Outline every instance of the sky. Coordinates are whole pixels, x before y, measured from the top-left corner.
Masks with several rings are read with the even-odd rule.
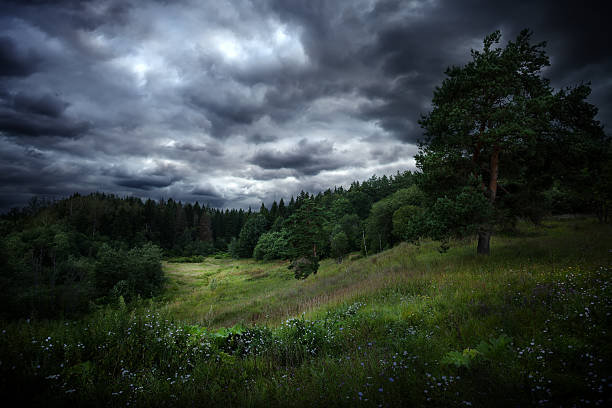
[[[60,199],[76,192],[85,194],[96,191],[154,199],[167,198],[225,208],[255,208],[303,191],[316,192],[379,175],[415,170],[414,156],[422,131],[417,120],[429,111],[434,88],[442,82],[447,66],[464,64],[470,60],[470,50],[481,48],[484,36],[498,29],[502,31],[502,46],[526,27],[533,31],[533,42],[546,41],[551,63],[542,73],[556,89],[591,81],[592,91],[589,101],[599,107],[598,117],[609,135],[612,124],[612,56],[608,42],[612,34],[605,2],[545,1],[250,0],[177,0],[173,1],[83,0],[0,0],[0,211],[26,204],[32,196]]]

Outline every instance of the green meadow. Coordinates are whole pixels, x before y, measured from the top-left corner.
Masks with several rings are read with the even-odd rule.
[[[3,323],[0,339],[2,393],[41,405],[132,406],[491,406],[493,400],[496,406],[611,406],[612,397],[612,227],[588,218],[549,219],[539,226],[520,224],[518,232],[494,235],[490,257],[477,256],[473,240],[453,242],[449,251],[441,254],[437,243],[403,244],[367,258],[354,254],[340,264],[325,259],[316,275],[297,281],[284,261],[267,262],[208,257],[202,263],[164,263],[167,285],[161,297],[126,305],[120,298],[114,305],[101,308],[81,320],[26,321]]]

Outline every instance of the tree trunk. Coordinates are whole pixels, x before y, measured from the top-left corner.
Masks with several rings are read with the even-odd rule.
[[[480,255],[490,255],[490,244],[491,232],[489,231],[480,231],[478,235],[478,239],[477,254]]]
[[[488,191],[487,191],[489,200],[492,205],[495,201],[498,183],[499,159],[500,147],[495,146],[490,159],[490,177]],[[486,226],[483,230],[479,231],[478,237],[477,255],[490,255],[490,240],[492,233],[491,226]]]
[[[493,203],[495,202],[498,181],[499,163],[499,157],[500,149],[499,147],[495,147],[493,152],[491,156],[490,162],[491,172],[489,184],[489,200]]]
[[[367,252],[367,248],[365,238],[365,232],[363,228],[362,230],[362,234],[364,249],[366,258],[368,256]]]

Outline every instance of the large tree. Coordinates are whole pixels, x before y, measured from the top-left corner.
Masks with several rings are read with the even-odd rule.
[[[266,216],[260,213],[255,213],[249,217],[240,231],[235,251],[232,255],[237,257],[244,258],[250,257],[253,255],[253,251],[261,235],[266,232],[267,226],[267,220]]]
[[[319,265],[318,261],[324,253],[329,237],[327,226],[328,222],[327,215],[322,207],[318,205],[314,199],[306,197],[301,194],[298,201],[299,206],[291,216],[286,221],[285,226],[289,237],[288,239],[290,248],[289,253],[292,262],[289,268],[294,270],[295,277],[299,279],[305,278],[312,273],[316,274]]]
[[[428,223],[439,240],[445,231],[449,235],[462,235],[478,232],[478,254],[489,254],[491,234],[495,225],[520,215],[536,217],[541,206],[540,196],[556,177],[556,172],[563,171],[556,146],[576,143],[576,139],[605,139],[601,127],[593,118],[597,110],[585,101],[591,88],[583,84],[565,91],[553,92],[548,80],[542,77],[542,69],[550,64],[545,51],[545,43],[531,44],[531,31],[523,30],[514,41],[510,41],[504,48],[498,47],[501,37],[500,31],[496,31],[485,38],[482,51],[471,50],[471,60],[466,65],[449,67],[445,73],[447,78],[435,89],[430,113],[422,117],[420,123],[426,136],[416,157],[417,165],[421,170],[421,187],[431,199]],[[460,198],[472,208],[463,212]],[[450,212],[454,208],[463,214],[456,218]]]

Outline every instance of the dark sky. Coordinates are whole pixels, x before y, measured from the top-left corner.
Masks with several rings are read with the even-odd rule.
[[[533,29],[533,41],[547,40],[552,65],[543,72],[557,89],[585,81],[593,83],[590,101],[600,108],[599,118],[608,132],[612,122],[612,30],[604,1],[428,1],[360,0],[334,1],[258,0],[246,1],[200,0],[150,1],[0,0],[0,210],[25,204],[32,195],[60,198],[73,193],[100,191],[154,198],[166,197],[224,207],[255,207],[305,190],[312,191],[414,168],[415,141],[422,135],[416,120],[428,110],[434,87],[441,83],[446,66],[468,62],[470,48],[480,48],[484,36],[500,28],[503,43],[514,38],[523,27]]]

